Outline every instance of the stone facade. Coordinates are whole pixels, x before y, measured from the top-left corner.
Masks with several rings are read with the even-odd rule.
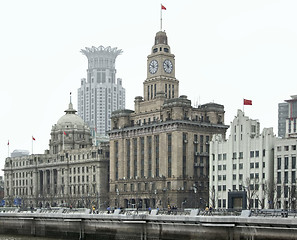
[[[4,186],[5,194],[6,206],[16,205],[45,207],[52,206],[61,206],[61,205],[77,207],[88,207],[92,204],[98,207],[108,204],[108,188],[109,144],[103,144],[99,146],[92,146],[92,140],[90,130],[83,120],[78,116],[70,103],[65,115],[61,117],[51,130],[51,138],[49,142],[49,150],[46,150],[44,154],[35,154],[6,158],[4,167],[5,187]]]
[[[113,112],[111,117],[110,146],[110,194],[111,204],[115,206],[144,208],[151,207],[165,207],[169,205],[179,207],[197,207],[201,204],[205,206],[208,196],[209,148],[208,144],[214,134],[220,133],[224,136],[228,127],[224,123],[224,106],[213,103],[205,104],[195,108],[191,106],[191,102],[185,95],[179,96],[179,82],[175,77],[175,60],[168,44],[166,33],[161,31],[156,34],[152,51],[147,60],[147,78],[143,84],[144,97],[139,96],[135,97],[135,110],[120,110]]]

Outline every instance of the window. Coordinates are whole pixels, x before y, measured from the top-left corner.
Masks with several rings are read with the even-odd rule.
[[[285,172],[284,178],[284,182],[287,183],[288,183],[288,172]]]
[[[279,156],[277,159],[277,168],[278,170],[281,169],[281,158]]]
[[[236,180],[236,174],[233,174],[233,180]]]
[[[254,168],[254,163],[250,163],[250,168]]]
[[[243,163],[240,163],[239,165],[239,169],[243,169]]]
[[[296,167],[296,156],[292,156],[292,169],[295,169]]]
[[[227,154],[225,152],[223,155],[223,160],[226,160],[227,156]]]
[[[259,168],[259,162],[256,162],[255,164],[255,168]]]
[[[277,183],[280,184],[281,182],[281,172],[277,172]]]
[[[233,164],[233,168],[235,171],[236,167],[236,164]]]
[[[255,157],[259,157],[259,151],[255,151]]]
[[[226,199],[223,199],[223,208],[226,208]]]
[[[239,152],[239,159],[243,159],[243,152]]]
[[[237,156],[235,151],[233,154],[233,159],[236,159],[236,155]]]
[[[254,151],[250,151],[250,158],[253,158],[254,156]]]
[[[288,169],[289,161],[289,159],[286,155],[285,160],[285,169]]]

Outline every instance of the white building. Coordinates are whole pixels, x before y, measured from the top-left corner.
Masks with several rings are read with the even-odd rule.
[[[284,100],[287,104],[288,111],[287,112],[287,116],[285,116],[285,138],[280,138],[276,140],[274,158],[274,170],[275,180],[273,185],[275,193],[274,200],[274,207],[278,208],[287,209],[296,209],[296,158],[297,152],[296,148],[297,144],[297,131],[296,127],[297,111],[297,95],[292,95],[290,100]]]
[[[250,119],[239,109],[230,127],[230,135],[228,140],[223,139],[221,135],[214,135],[210,144],[210,174],[209,172],[210,183],[209,187],[210,191],[209,203],[216,208],[268,208],[268,202],[271,197],[271,182],[273,179],[273,151],[275,140],[272,128],[264,128],[260,135],[260,125],[259,121]]]
[[[275,150],[275,160],[274,173],[275,171],[274,191],[276,192],[275,199],[274,203],[275,203],[274,207],[278,208],[287,209],[296,209],[296,158],[297,152],[296,148],[297,142],[297,138],[286,138],[288,139],[282,138],[284,139],[276,139]]]
[[[81,79],[81,86],[78,90],[78,115],[87,123],[91,130],[93,136],[102,139],[106,135],[106,131],[110,130],[111,125],[110,120],[111,113],[116,110],[125,108],[125,90],[122,85],[122,79],[116,77],[115,61],[116,57],[122,53],[122,50],[115,48],[99,46],[101,47],[87,48],[81,51],[88,59],[87,79]]]

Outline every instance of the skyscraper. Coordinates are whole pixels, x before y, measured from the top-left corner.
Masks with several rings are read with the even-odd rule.
[[[111,125],[110,120],[111,112],[116,110],[125,108],[125,90],[122,85],[122,79],[118,78],[116,80],[116,74],[115,63],[116,57],[122,53],[121,49],[99,46],[98,48],[93,46],[94,47],[82,49],[81,51],[88,59],[87,79],[83,78],[81,81],[81,86],[78,90],[78,114],[90,127],[93,136],[97,135],[105,136]]]
[[[287,116],[286,125],[286,137],[297,137],[297,130],[296,126],[297,116],[297,95],[293,95],[292,94],[291,99],[287,100],[284,101],[287,102],[289,106],[288,107],[288,111],[289,115]]]
[[[289,105],[286,101],[286,103],[279,103],[278,106],[278,137],[285,137],[286,131],[286,119],[288,118],[289,112]]]

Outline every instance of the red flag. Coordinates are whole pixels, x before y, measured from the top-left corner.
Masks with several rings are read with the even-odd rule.
[[[252,100],[250,100],[244,99],[244,100],[243,104],[246,105],[252,105]]]
[[[34,140],[36,140],[32,135],[32,140],[36,141]]]
[[[67,136],[66,132],[64,130],[64,135],[66,135]]]
[[[9,139],[7,144],[8,146],[9,144]]]
[[[161,10],[166,10],[166,7],[161,4]]]

